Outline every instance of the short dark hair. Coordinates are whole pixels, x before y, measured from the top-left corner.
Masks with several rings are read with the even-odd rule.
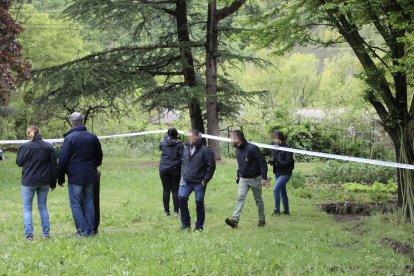
[[[167,134],[170,138],[177,139],[178,137],[178,133],[177,129],[176,129],[172,127],[173,128],[169,128],[167,132]]]
[[[284,134],[280,131],[279,130],[275,130],[273,133],[273,137],[276,138],[280,139],[282,142],[285,142],[285,138],[286,139]]]
[[[245,140],[244,132],[241,130],[232,130],[231,133],[233,133],[241,140]]]

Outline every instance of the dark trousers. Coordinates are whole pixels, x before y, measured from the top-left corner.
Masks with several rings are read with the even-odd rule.
[[[174,212],[178,212],[179,210],[179,204],[178,193],[180,181],[180,175],[166,174],[160,174],[161,182],[162,180],[163,192],[163,197],[164,211],[168,213],[170,212],[170,194],[172,193]]]
[[[181,221],[183,226],[191,227],[191,219],[188,207],[188,202],[190,194],[194,191],[195,195],[197,220],[196,223],[196,229],[202,229],[205,221],[205,212],[204,199],[206,191],[206,187],[205,187],[200,183],[193,183],[182,180],[179,190],[179,197],[181,216]]]
[[[98,230],[100,222],[100,180],[101,174],[102,173],[98,172],[96,180],[93,184],[93,201],[95,213],[95,217],[94,232],[98,234]],[[85,207],[84,209],[83,199],[81,202],[81,205],[83,213],[85,213]]]

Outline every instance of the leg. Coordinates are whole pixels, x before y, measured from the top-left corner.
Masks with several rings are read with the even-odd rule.
[[[163,198],[164,210],[168,215],[170,212],[169,204],[170,200],[171,182],[171,176],[168,174],[162,174],[164,175],[160,175],[162,183],[163,189]]]
[[[33,228],[32,211],[32,207],[33,199],[36,187],[30,186],[26,186],[22,185],[22,195],[23,209],[24,229],[25,233],[25,237],[28,238],[33,236]]]
[[[178,194],[180,179],[181,178],[178,174],[177,176],[172,176],[172,193],[174,209],[174,212],[178,213],[179,211],[179,203]]]
[[[179,195],[179,203],[181,215],[181,219],[182,225],[187,227],[191,227],[191,219],[190,214],[188,208],[188,203],[189,197],[191,193],[193,190],[193,185],[191,184],[186,183],[185,180],[182,180],[179,190],[178,197]]]
[[[276,176],[276,182],[273,190],[275,202],[275,213],[280,213],[280,193],[282,184],[282,180],[281,176]]]
[[[74,184],[68,184],[69,198],[72,214],[77,230],[77,234],[81,235],[82,236],[86,236],[88,235],[87,231],[87,227],[83,211],[81,207],[82,195],[83,191],[83,187],[82,185]]]
[[[94,235],[95,223],[95,213],[94,202],[93,183],[89,183],[91,184],[84,184],[83,186],[82,195],[82,199],[84,203],[85,213],[85,219],[87,232],[87,236]]]
[[[205,211],[204,200],[206,189],[206,187],[203,187],[201,183],[197,184],[196,184],[194,189],[195,191],[196,210],[197,214],[196,229],[203,230],[203,226],[205,221]]]
[[[258,212],[259,221],[265,221],[265,217],[264,204],[262,196],[262,187],[260,181],[260,179],[257,179],[257,185],[252,186],[252,190],[253,194],[256,204]]]
[[[282,201],[284,209],[284,213],[289,214],[289,208],[288,197],[286,188],[287,184],[291,177],[292,176],[287,175],[283,175],[282,177],[281,175],[283,182],[282,180],[281,191],[280,189]]]
[[[247,179],[241,178],[240,179],[238,186],[238,193],[237,200],[235,208],[233,215],[233,220],[234,218],[237,222],[239,220],[241,213],[243,209],[246,197],[247,194],[249,189],[249,185],[247,183]]]
[[[96,181],[95,182],[93,186],[94,207],[95,211],[95,225],[94,230],[95,234],[97,234],[100,223],[100,175],[101,177],[100,172],[98,172]]]
[[[37,188],[37,203],[41,221],[43,238],[44,237],[49,237],[50,226],[48,209],[47,208],[47,198],[50,186],[48,185],[42,185]]]

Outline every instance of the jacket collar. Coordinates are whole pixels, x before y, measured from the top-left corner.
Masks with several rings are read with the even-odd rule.
[[[248,143],[248,142],[245,138],[242,143],[241,142],[240,146],[236,146],[236,148],[242,149],[246,147]]]
[[[71,129],[63,135],[65,137],[74,132],[82,131],[86,131],[88,129],[84,126],[79,126],[75,127]]]
[[[34,136],[32,141],[41,141],[42,139],[41,135],[39,134],[35,134],[35,136]]]

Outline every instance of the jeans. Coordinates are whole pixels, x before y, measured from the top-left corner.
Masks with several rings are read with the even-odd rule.
[[[233,215],[233,219],[238,221],[242,212],[247,194],[250,188],[252,191],[257,207],[259,220],[263,221],[265,220],[264,205],[262,194],[261,177],[256,178],[240,178],[238,185],[238,195],[236,204],[235,209]]]
[[[201,182],[199,183],[186,182],[185,180],[182,180],[181,184],[180,184],[178,196],[179,196],[179,202],[181,215],[181,219],[182,225],[190,227],[191,225],[191,219],[188,207],[188,202],[190,194],[194,191],[195,192],[196,212],[197,214],[196,229],[203,229],[205,218],[205,213],[204,200],[206,189],[207,188],[202,186]]]
[[[50,226],[49,217],[47,206],[47,197],[50,185],[26,186],[22,185],[22,194],[23,208],[24,226],[25,236],[29,237],[33,236],[33,233],[32,206],[34,195],[37,192],[37,203],[41,221],[42,229],[42,233],[44,237],[49,237]]]
[[[276,175],[276,182],[273,190],[275,201],[275,212],[280,212],[280,201],[282,197],[282,201],[285,213],[289,213],[289,207],[287,191],[286,190],[286,186],[291,177],[290,175]]]
[[[180,181],[180,175],[165,174],[161,174],[160,177],[162,182],[163,190],[163,197],[164,211],[168,213],[170,213],[170,193],[172,193],[173,204],[174,208],[174,212],[178,212],[179,210],[179,204],[178,193]]]
[[[90,236],[95,234],[94,230],[95,226],[95,214],[93,192],[93,183],[87,184],[72,184],[68,184],[70,206],[71,208],[72,214],[77,230],[77,234],[81,236]],[[82,203],[83,206],[81,206],[81,201]]]

